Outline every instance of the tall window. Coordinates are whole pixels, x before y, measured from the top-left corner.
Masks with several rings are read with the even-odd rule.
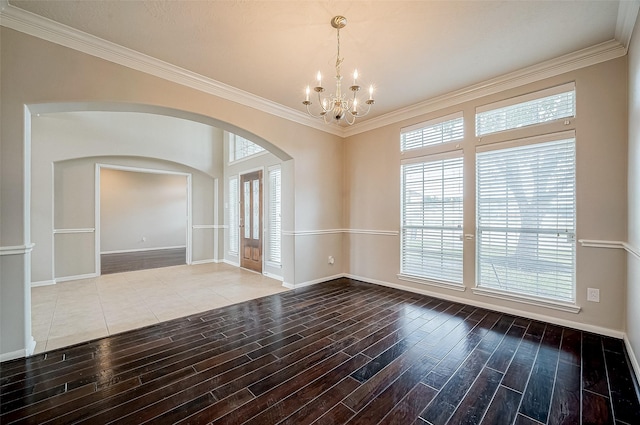
[[[449,158],[437,159],[433,157],[422,162],[403,163],[401,170],[402,182],[401,274],[447,283],[462,284],[463,239],[463,161],[460,152],[449,154]]]
[[[548,141],[528,144],[524,140],[512,147],[488,146],[486,151],[479,150],[476,157],[477,187],[477,281],[479,287],[571,302],[575,300],[574,290],[575,270],[575,139],[550,136]]]
[[[268,170],[269,188],[268,223],[268,250],[267,261],[276,265],[281,265],[281,168],[278,166]]]
[[[507,141],[478,147],[476,158],[477,269],[476,278],[478,288],[511,293],[564,302],[575,302],[575,133],[571,132],[542,135],[533,138]],[[479,107],[476,111],[476,135],[504,132],[507,139],[511,129],[554,121],[575,116],[575,83],[563,85]]]
[[[229,203],[228,214],[229,218],[228,245],[228,251],[230,255],[238,256],[239,250],[239,197],[238,177],[234,176],[229,179],[229,193],[228,197]]]
[[[258,145],[240,136],[230,133],[229,134],[229,162],[233,162],[265,151],[265,149]]]

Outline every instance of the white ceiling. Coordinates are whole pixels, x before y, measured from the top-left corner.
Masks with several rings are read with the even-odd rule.
[[[371,118],[564,55],[614,39],[621,24],[618,12],[619,1],[339,1],[165,1],[8,0],[10,5],[33,13],[245,91],[284,106],[303,112],[304,86],[312,83],[318,69],[327,77],[333,75],[336,51],[336,33],[329,23],[334,15],[345,15],[349,24],[341,32],[341,53],[344,58],[343,75],[349,76],[356,67],[362,82],[376,86],[376,107],[367,118]]]

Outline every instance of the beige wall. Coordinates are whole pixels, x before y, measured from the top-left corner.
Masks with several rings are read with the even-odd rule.
[[[464,266],[464,293],[400,280],[396,276],[400,272],[399,235],[374,234],[378,231],[400,231],[400,163],[399,138],[400,128],[458,111],[463,111],[465,116],[465,137],[459,146],[464,149],[465,184],[464,201],[464,234],[475,234],[475,148],[477,141],[474,136],[473,121],[476,106],[485,104],[568,82],[575,81],[577,94],[577,117],[567,126],[560,124],[545,127],[552,132],[575,128],[577,135],[577,239],[625,240],[626,234],[626,145],[627,133],[626,90],[627,61],[624,57],[466,103],[348,138],[345,145],[345,228],[371,230],[366,234],[351,233],[347,236],[344,250],[349,253],[348,269],[351,275],[366,280],[435,294],[439,296],[459,297],[465,301],[565,323],[579,323],[598,329],[621,332],[624,328],[625,278],[626,259],[624,251],[577,247],[577,304],[583,308],[579,315],[476,295],[471,290],[475,285],[475,240],[465,241]],[[586,302],[587,287],[600,288],[600,303]],[[532,128],[513,131],[515,138],[534,134]]]
[[[100,173],[100,252],[162,248],[186,245],[187,231],[187,176],[183,175],[161,174],[118,170],[103,168]]]
[[[628,235],[626,239],[631,249],[640,255],[640,22],[637,22],[634,31],[629,50],[629,95],[628,99],[629,107],[628,184]],[[627,262],[626,332],[635,357],[636,372],[640,377],[640,369],[638,365],[640,353],[640,257],[628,252]]]
[[[95,229],[95,169],[97,164],[143,168],[162,171],[187,173],[192,175],[192,200],[193,230],[192,257],[194,261],[215,259],[215,242],[212,230],[200,228],[196,225],[214,225],[214,180],[222,178],[222,131],[209,125],[170,117],[145,113],[87,111],[38,114],[31,119],[31,241],[36,244],[31,255],[31,281],[39,284],[57,279],[96,273],[94,233],[54,233],[62,229]]]
[[[342,143],[340,138],[201,92],[32,37],[3,27],[0,34],[2,72],[1,77],[1,143],[0,245],[4,247],[30,244],[30,186],[25,178],[25,164],[30,164],[30,149],[24,147],[31,127],[25,124],[25,105],[44,103],[78,102],[98,109],[101,102],[135,105],[151,105],[194,115],[216,127],[234,132],[244,132],[244,136],[264,146],[286,161],[283,165],[283,179],[288,173],[291,186],[284,188],[283,218],[287,220],[287,231],[334,229],[342,226]],[[0,255],[2,284],[0,307],[0,354],[6,358],[23,354],[30,343],[30,254]],[[310,243],[304,257],[295,255],[296,236],[291,235],[284,240],[285,279],[294,284],[334,275],[336,268],[326,264],[326,251],[340,252],[342,245],[341,235],[312,235],[304,238],[318,239],[319,243]]]

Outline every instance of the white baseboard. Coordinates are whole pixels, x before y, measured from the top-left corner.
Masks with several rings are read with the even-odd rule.
[[[221,261],[222,260],[210,259],[203,259],[205,260],[200,260],[192,261],[191,264],[192,265],[206,264],[213,263],[220,263]]]
[[[12,360],[20,358],[24,358],[32,355],[36,346],[36,342],[32,335],[29,340],[25,349],[22,349],[11,352],[5,353],[0,354],[0,362]]]
[[[263,275],[269,278],[280,281],[284,281],[283,277],[282,276],[271,273],[264,271],[263,270]]]
[[[25,348],[20,350],[18,350],[11,352],[0,354],[0,362],[3,362],[20,358],[23,358],[27,356],[25,355],[26,351]]]
[[[623,339],[625,344],[626,350],[630,360],[632,367],[636,377],[636,381],[640,383],[640,364],[638,361],[638,357],[636,357],[635,353],[628,338],[626,334],[625,334]]]
[[[87,279],[99,277],[99,273],[89,273],[89,274],[70,276],[55,278],[55,283],[59,283],[69,281]]]
[[[349,274],[345,274],[344,276],[352,279],[420,294],[463,304],[466,304],[485,309],[527,318],[530,319],[549,323],[616,338],[623,339],[625,333],[621,331],[559,318],[551,317],[546,315],[533,313],[517,309],[492,304],[448,294],[434,292],[424,289],[414,288],[392,283]]]
[[[30,338],[29,344],[28,342],[27,346],[25,350],[25,353],[27,357],[32,355],[34,352],[37,344],[32,335]]]
[[[45,280],[47,281],[43,281],[31,282],[31,286],[32,288],[35,287],[48,286],[57,284],[55,280]]]
[[[110,254],[129,253],[139,252],[152,251],[162,250],[177,249],[186,248],[185,244],[180,246],[157,247],[151,248],[144,248],[134,249],[120,250],[106,251],[100,252],[100,255]]]
[[[224,262],[223,263],[236,267],[240,267],[240,264],[237,262],[235,262],[225,259],[220,261]]]
[[[313,285],[325,282],[336,279],[341,278],[347,276],[343,273],[335,275],[304,282],[294,284],[284,282],[282,285],[290,289],[295,289]]]

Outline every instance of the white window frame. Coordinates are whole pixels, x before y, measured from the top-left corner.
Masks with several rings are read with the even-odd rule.
[[[228,255],[239,257],[239,239],[240,241],[239,226],[239,176],[235,175],[228,178],[228,186],[229,190],[228,195],[228,217],[229,221],[228,228],[229,231],[228,236]]]
[[[573,140],[573,179],[572,184],[573,192],[572,227],[567,229],[558,229],[558,234],[562,234],[572,246],[572,256],[571,299],[561,299],[548,296],[538,296],[534,294],[516,290],[507,290],[488,285],[483,285],[480,264],[482,253],[482,232],[490,230],[480,224],[481,213],[480,209],[479,188],[480,183],[478,177],[476,180],[476,286],[473,290],[474,293],[503,299],[522,302],[533,305],[548,307],[577,314],[581,310],[576,304],[576,224],[576,208],[575,185],[576,177],[575,140],[575,130],[556,133],[486,145],[476,147],[476,165],[478,160],[477,154],[492,151],[504,151],[512,148],[536,145],[551,142],[557,142],[565,140]],[[540,228],[542,234],[550,230]],[[517,227],[509,231],[517,233]],[[476,168],[476,173],[480,172]]]
[[[406,212],[405,206],[406,190],[404,176],[405,166],[409,166],[413,164],[425,164],[439,162],[454,160],[460,159],[461,183],[463,187],[464,183],[464,167],[463,152],[460,148],[448,152],[413,158],[405,160],[401,162],[401,203],[400,244],[400,272],[397,277],[401,280],[446,288],[461,291],[465,290],[463,279],[464,264],[463,261],[464,254],[463,211],[458,226],[436,226],[418,226],[405,224]],[[405,250],[407,233],[410,230],[439,230],[443,232],[455,233],[459,232],[460,252],[459,263],[460,271],[459,280],[455,280],[443,279],[435,273],[431,275],[427,273],[416,273],[415,271],[405,270],[405,260],[407,253]],[[463,196],[460,202],[461,208],[463,208],[464,203]],[[443,234],[441,244],[446,242]],[[443,188],[445,181],[440,180]],[[438,274],[442,277],[442,273]]]
[[[459,111],[454,113],[436,118],[430,120],[406,127],[401,129],[400,146],[400,151],[404,153],[426,148],[428,148],[462,140],[464,137],[464,125],[463,112]],[[414,132],[433,132],[432,137],[422,138],[423,142],[420,146],[406,147],[406,135]],[[447,133],[446,127],[453,131]]]
[[[268,167],[267,173],[268,187],[269,197],[268,195],[267,232],[267,244],[268,250],[266,258],[266,263],[268,266],[281,268],[282,264],[282,239],[281,235],[282,231],[282,176],[281,165]]]
[[[476,108],[475,133],[476,137],[482,137],[498,133],[502,133],[533,126],[547,124],[561,120],[575,117],[576,111],[576,95],[575,82],[571,82],[526,94],[480,106]],[[570,95],[566,97],[571,100],[571,104],[562,104],[569,109],[559,111],[556,115],[551,115],[540,118],[538,121],[533,121],[523,124],[518,124],[510,125],[505,122],[505,127],[500,129],[481,132],[480,118],[486,116],[492,116],[496,119],[502,119],[506,121],[513,118],[516,113],[524,111],[531,113],[535,113],[534,107],[540,108],[550,97],[561,97],[557,100],[561,101],[564,94]]]

